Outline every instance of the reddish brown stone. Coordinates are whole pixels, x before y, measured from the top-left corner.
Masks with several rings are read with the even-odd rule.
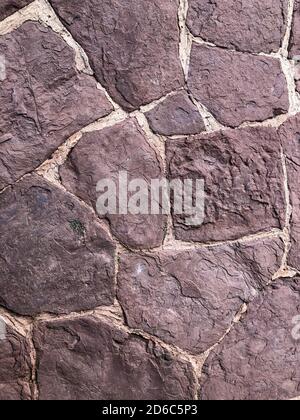
[[[40,400],[155,400],[192,399],[195,391],[195,382],[190,363],[177,360],[172,354],[150,340],[143,339],[127,332],[112,325],[110,321],[92,317],[82,317],[71,320],[43,322],[39,323],[34,335],[34,340],[37,350],[37,368],[40,396]]]
[[[164,101],[148,112],[146,114],[151,129],[156,133],[167,136],[178,135],[190,135],[199,133],[205,130],[205,126],[202,118],[197,108],[190,99],[186,92],[180,92],[176,94],[168,97]]]
[[[288,7],[288,0],[248,0],[242,3],[235,0],[217,0],[213,1],[207,0],[189,0],[189,8],[187,22],[189,28],[194,35],[199,36],[206,41],[211,42],[221,47],[256,53],[263,52],[268,53],[278,51],[281,46],[286,30],[286,26]]]
[[[182,251],[171,250],[147,256],[143,255],[126,254],[121,256],[120,268],[118,278],[118,299],[124,311],[127,323],[130,327],[141,329],[158,337],[168,343],[177,345],[193,354],[198,354],[205,351],[220,340],[230,326],[243,303],[252,301],[272,278],[279,268],[283,254],[283,245],[279,239],[266,239],[260,242],[255,242]]]
[[[34,0],[1,0],[0,9],[0,20],[1,20],[16,12],[20,9],[26,6]]]
[[[271,286],[259,296],[254,302],[249,305],[248,311],[239,325],[235,326],[221,344],[210,355],[205,364],[200,391],[200,398],[204,400],[285,400],[299,396],[300,388],[300,351],[299,342],[293,338],[295,317],[299,317],[300,282],[298,278],[296,281],[285,280]]]
[[[274,128],[256,128],[252,127],[238,130],[226,130],[187,139],[171,140],[167,142],[167,160],[170,179],[203,179],[205,191],[205,215],[203,224],[199,226],[187,226],[185,215],[173,215],[176,238],[181,240],[206,242],[231,240],[262,231],[269,231],[274,228],[283,228],[285,221],[285,208],[284,185],[279,136]]]
[[[38,176],[26,177],[12,188],[10,186],[0,197],[0,225],[1,229],[0,244],[0,305],[22,315],[34,315],[41,312],[60,313],[92,309],[99,306],[112,304],[114,299],[114,247],[107,233],[102,229],[92,211],[87,208],[69,194],[47,182]]]
[[[1,111],[0,130],[0,189],[36,168],[54,152],[58,146],[71,135],[86,125],[107,114],[112,110],[112,106],[101,91],[97,89],[96,81],[92,77],[78,73],[75,67],[75,53],[62,39],[50,29],[33,22],[27,22],[18,29],[7,35],[0,37],[1,78],[0,85],[0,107]]]
[[[193,43],[191,55],[190,69],[188,81],[188,86],[193,96],[209,110],[219,122],[227,126],[236,127],[247,121],[263,121],[288,111],[289,107],[287,84],[279,60],[275,58],[236,52],[229,52],[223,49],[210,47]]]
[[[112,179],[119,188],[118,179],[121,171],[128,171],[128,181],[135,179],[144,179],[148,184],[151,179],[161,178],[163,174],[162,163],[160,158],[148,143],[142,130],[135,119],[127,119],[126,121],[100,131],[85,134],[76,147],[72,151],[66,164],[59,170],[64,186],[96,209],[97,198],[102,195],[96,191],[97,184],[101,179]],[[158,215],[115,215],[109,214],[105,216],[110,224],[113,234],[124,244],[134,247],[152,248],[161,245],[165,234],[166,216]]]
[[[295,0],[294,5],[293,21],[292,22],[291,35],[289,49],[289,54],[290,58],[296,57],[300,58],[300,6],[300,2],[299,0]]]
[[[97,78],[108,91],[115,101],[128,110],[136,109],[184,85],[184,78],[179,56],[179,30],[177,14],[178,10],[178,0],[151,1],[147,0],[104,0],[100,2],[96,0],[51,0],[51,4],[73,36],[87,53],[92,67]]]

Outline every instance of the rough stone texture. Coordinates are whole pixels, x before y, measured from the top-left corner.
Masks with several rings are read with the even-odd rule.
[[[188,86],[191,92],[198,101],[205,105],[218,121],[224,125],[236,127],[247,121],[262,121],[287,112],[289,108],[289,103],[286,79],[282,71],[280,61],[275,58],[236,52],[230,52],[220,48],[213,48],[193,43],[188,81]]]
[[[96,207],[97,198],[102,195],[96,191],[97,182],[104,179],[112,179],[118,186],[119,172],[128,171],[128,181],[135,179],[144,179],[148,184],[151,179],[161,178],[163,174],[162,163],[160,158],[148,143],[142,130],[135,119],[133,118],[100,131],[85,134],[76,147],[72,151],[66,164],[59,170],[64,186],[90,205]],[[162,215],[116,215],[108,214],[107,218],[113,233],[120,241],[129,246],[136,247],[151,248],[161,245],[165,234],[166,222],[166,217]]]
[[[298,278],[296,281],[287,280],[279,282],[265,291],[249,306],[248,311],[241,323],[235,327],[216,350],[212,352],[205,364],[200,391],[200,399],[207,400],[284,400],[299,396],[300,370],[299,362],[300,354],[299,343],[292,336],[293,325],[292,321],[295,316],[299,316],[299,303],[300,283]]]
[[[177,15],[178,9],[178,0],[151,1],[147,0],[101,0],[51,0],[52,5],[70,32],[87,53],[92,67],[97,78],[108,91],[115,101],[128,110],[136,109],[184,85],[184,77],[179,58],[179,31]]]
[[[293,21],[292,22],[291,35],[289,47],[289,57],[292,58],[296,56],[300,56],[300,2],[299,0],[295,0],[294,5]]]
[[[127,323],[130,327],[142,329],[158,337],[167,343],[174,344],[193,354],[198,354],[204,352],[220,340],[232,323],[236,315],[244,302],[252,301],[271,279],[280,266],[283,253],[283,245],[279,239],[267,239],[260,242],[252,242],[248,244],[216,247],[183,251],[167,251],[147,256],[127,254],[121,256],[120,268],[118,278],[118,299],[125,313]]]
[[[102,229],[93,213],[70,195],[62,190],[50,184],[38,176],[29,176],[13,187],[9,187],[1,196],[0,205],[0,305],[22,315],[34,315],[41,312],[62,313],[91,309],[99,306],[112,304],[114,297],[114,247],[106,232]]]
[[[6,335],[0,339],[0,400],[27,400],[31,399],[30,379],[31,375],[30,349],[27,340],[14,329],[10,326],[6,325]],[[5,322],[1,316],[1,323]]]
[[[226,130],[191,138],[167,141],[167,160],[170,179],[203,179],[205,190],[205,217],[202,226],[186,226],[186,215],[173,215],[176,239],[205,242],[232,240],[248,235],[270,230],[274,228],[283,228],[285,220],[285,205],[283,172],[282,168],[279,136],[274,128],[255,127],[236,130]]]
[[[300,190],[299,186],[300,168],[300,114],[295,115],[297,116],[289,118],[281,127],[279,131],[283,147],[287,160],[288,183],[290,192],[290,197],[292,208],[292,215],[290,224],[291,232],[291,249],[288,256],[288,264],[296,268],[300,271]]]
[[[138,400],[142,399],[153,400],[192,399],[195,391],[195,382],[190,364],[174,359],[173,355],[153,342],[128,333],[112,325],[109,320],[105,321],[92,317],[82,317],[71,320],[43,322],[39,324],[34,334],[34,339],[37,349],[38,371],[40,399],[45,400]]]
[[[0,20],[1,20],[16,12],[20,9],[26,6],[32,2],[34,0],[1,0],[0,9]]]
[[[199,133],[205,130],[205,126],[202,118],[197,108],[193,103],[186,92],[183,91],[168,97],[165,100],[150,111],[145,113],[152,131],[161,135],[169,136],[176,135],[190,135]]]
[[[286,30],[286,23],[288,7],[288,0],[246,0],[241,1],[231,0],[217,0],[213,1],[207,0],[189,0],[189,8],[187,22],[189,28],[194,36],[199,36],[206,41],[211,42],[221,47],[256,53],[262,52],[267,53],[278,51],[281,46]]]
[[[2,74],[0,85],[0,107],[1,111],[0,130],[0,189],[36,168],[45,160],[72,134],[93,121],[108,114],[113,109],[102,91],[97,90],[96,82],[92,77],[78,73],[75,67],[75,53],[62,39],[50,29],[33,22],[26,22],[18,29],[7,35],[0,37],[0,60],[5,62],[5,70]]]

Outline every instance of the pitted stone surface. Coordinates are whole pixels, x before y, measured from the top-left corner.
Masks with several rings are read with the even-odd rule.
[[[226,126],[236,127],[245,122],[262,121],[287,112],[289,108],[289,103],[287,85],[280,62],[277,58],[253,55],[244,53],[227,51],[223,49],[210,47],[193,43],[188,81],[188,86],[193,96],[209,110],[219,122]]]
[[[165,251],[157,254],[143,255],[126,254],[121,256],[120,267],[118,278],[118,299],[124,311],[128,325],[133,328],[141,329],[160,338],[167,343],[174,344],[193,354],[199,354],[207,350],[221,339],[231,325],[236,315],[244,302],[250,302],[261,292],[280,266],[283,254],[283,245],[279,239],[272,238],[257,242],[182,251]]]
[[[187,22],[189,28],[194,35],[221,47],[243,51],[257,53],[262,52],[269,53],[278,51],[281,46],[285,33],[288,8],[288,0],[248,0],[244,1],[228,0],[217,0],[213,1],[207,0],[189,0],[189,8]]]
[[[80,198],[96,209],[97,199],[101,197],[102,191],[97,193],[96,188],[99,181],[107,179],[114,181],[117,188],[117,194],[119,199],[119,178],[120,172],[127,172],[129,181],[142,178],[150,187],[150,180],[162,178],[163,174],[162,163],[160,158],[148,143],[142,130],[136,120],[133,118],[100,131],[84,134],[83,137],[71,153],[65,165],[59,169],[64,186]],[[158,215],[106,214],[113,233],[121,242],[131,247],[144,248],[151,248],[161,245],[165,234],[166,222],[166,216]],[[128,194],[128,199],[134,194]],[[125,210],[128,211],[128,205]]]
[[[176,135],[188,135],[197,134],[205,130],[205,126],[202,118],[197,108],[193,103],[186,92],[180,92],[167,98],[150,111],[145,113],[152,131],[161,135],[169,136]]]
[[[112,107],[106,98],[103,92],[97,89],[96,81],[90,76],[78,73],[75,67],[75,53],[64,40],[50,29],[33,22],[26,22],[18,29],[7,35],[0,37],[0,108],[1,112],[0,127],[0,189],[6,186],[37,167],[44,161],[70,136],[88,124],[110,113]]]
[[[107,234],[101,227],[92,211],[84,206],[69,194],[36,176],[26,177],[12,188],[10,187],[1,195],[0,204],[0,305],[22,315],[34,315],[42,312],[63,313],[92,309],[99,306],[112,304],[114,299],[114,246]]]
[[[295,0],[294,4],[293,21],[292,20],[291,35],[289,49],[289,54],[290,58],[296,57],[296,56],[300,56],[300,2],[299,0]]]
[[[299,362],[300,354],[299,343],[293,337],[293,324],[295,317],[299,317],[300,282],[298,278],[294,281],[285,280],[271,286],[260,295],[249,305],[247,313],[242,320],[210,355],[204,367],[199,395],[202,400],[287,400],[299,396],[300,370]]]
[[[92,67],[97,78],[108,91],[115,101],[128,110],[136,109],[143,105],[151,102],[184,85],[183,71],[180,63],[179,52],[178,0],[151,1],[147,0],[101,0],[50,0],[51,4],[75,39],[84,49],[87,53]]]
[[[147,400],[172,400],[193,399],[196,386],[192,369],[189,363],[178,360],[169,352],[150,340],[144,339],[113,326],[109,320],[104,321],[93,317],[82,317],[71,320],[43,322],[39,323],[34,333],[34,340],[37,352],[40,399],[45,400]]]
[[[185,215],[173,215],[176,238],[181,240],[207,242],[233,240],[248,235],[270,230],[274,228],[283,228],[285,221],[285,207],[284,184],[279,136],[274,128],[255,127],[236,130],[227,130],[185,139],[167,141],[167,158],[169,175],[169,179],[203,179],[205,192],[205,212],[203,224],[199,226],[187,226]]]
[[[16,12],[22,8],[34,1],[32,0],[1,0],[0,9],[0,20],[1,20],[7,17]]]

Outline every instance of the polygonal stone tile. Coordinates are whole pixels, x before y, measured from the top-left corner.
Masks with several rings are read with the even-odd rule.
[[[295,72],[296,88],[299,93],[300,91],[300,0],[295,0],[294,5],[294,9],[290,40],[289,51],[289,57],[295,61]]]
[[[1,20],[5,18],[14,13],[20,9],[26,6],[34,0],[1,0],[0,9],[0,20]]]

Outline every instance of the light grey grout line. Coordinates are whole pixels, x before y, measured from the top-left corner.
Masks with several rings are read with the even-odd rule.
[[[186,82],[187,81],[188,75],[189,70],[190,56],[192,45],[192,38],[190,33],[187,27],[186,22],[187,14],[189,5],[188,4],[188,0],[179,0],[178,15],[178,22],[180,34],[179,49],[179,55],[183,70]]]
[[[36,349],[34,343],[33,335],[34,329],[34,321],[30,329],[30,333],[28,339],[30,347],[30,351],[31,369],[31,383],[32,387],[31,392],[33,401],[34,400],[38,400],[39,398],[39,388],[37,378],[37,354]]]

